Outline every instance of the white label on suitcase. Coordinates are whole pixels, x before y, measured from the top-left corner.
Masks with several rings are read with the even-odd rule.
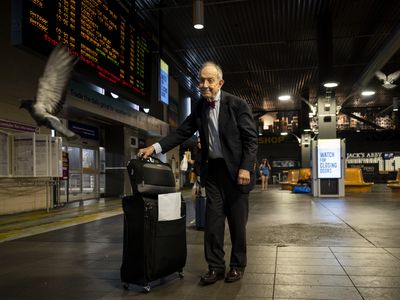
[[[159,194],[158,197],[158,221],[166,221],[175,220],[181,218],[181,192],[177,192],[175,193]]]

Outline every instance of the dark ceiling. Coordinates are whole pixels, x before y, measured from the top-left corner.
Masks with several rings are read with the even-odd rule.
[[[329,77],[341,82],[336,91],[336,98],[339,105],[347,98],[343,106],[350,108],[361,107],[372,108],[379,111],[391,105],[394,97],[400,94],[398,87],[390,90],[383,88],[380,81],[373,74],[380,69],[387,75],[400,69],[400,1],[396,0],[217,0],[204,0],[204,12],[205,26],[203,30],[195,30],[192,25],[192,0],[143,0],[135,2],[137,13],[153,28],[154,32],[161,31],[161,44],[165,49],[164,54],[174,61],[179,70],[177,77],[193,92],[197,91],[197,73],[202,63],[208,60],[214,61],[221,65],[224,72],[225,90],[243,98],[251,105],[254,111],[271,111],[300,108],[300,101],[294,101],[284,104],[277,100],[278,95],[285,93],[302,96],[312,103],[316,102],[319,95],[324,92],[321,88],[321,82]],[[377,91],[376,95],[368,99],[360,97],[358,93],[363,86],[371,87]]]

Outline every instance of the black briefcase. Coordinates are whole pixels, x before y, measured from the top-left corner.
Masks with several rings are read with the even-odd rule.
[[[132,188],[133,194],[137,194],[138,193],[144,196],[155,198],[159,194],[176,192],[175,178],[170,165],[162,162],[158,159],[153,157],[147,158],[149,159],[136,158],[129,161],[127,167]]]

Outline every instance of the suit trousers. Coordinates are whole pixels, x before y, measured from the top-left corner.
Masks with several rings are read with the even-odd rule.
[[[246,226],[248,218],[248,205],[249,194],[241,192],[237,184],[231,177],[223,159],[210,159],[208,162],[208,171],[206,183],[207,204],[206,207],[206,220],[204,236],[205,257],[209,268],[221,272],[225,272],[224,246],[225,221],[227,218],[228,222],[232,246],[230,260],[230,267],[234,267],[244,271],[247,262],[246,249]]]

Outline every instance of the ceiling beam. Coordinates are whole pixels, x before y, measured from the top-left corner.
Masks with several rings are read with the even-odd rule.
[[[380,70],[400,48],[400,24],[396,29],[392,35],[383,47],[375,56],[372,60],[370,64],[366,67],[364,71],[361,75],[359,79],[354,85],[354,89],[359,89],[365,87],[374,76],[376,71]]]
[[[346,110],[343,110],[342,108],[341,112],[346,115],[350,117],[351,118],[355,119],[372,127],[376,129],[384,129],[384,128],[378,125],[373,122],[368,120],[355,115],[352,113]]]

